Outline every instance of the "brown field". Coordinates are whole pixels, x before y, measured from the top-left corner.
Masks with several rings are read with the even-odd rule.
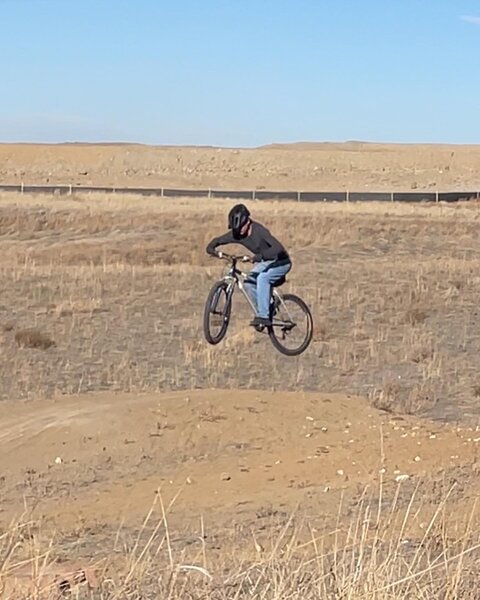
[[[197,147],[159,147],[115,144],[93,145],[84,144],[50,145],[0,144],[0,183],[58,184],[86,185],[170,187],[233,189],[257,189],[307,191],[409,191],[418,189],[425,191],[480,191],[480,146],[384,144],[350,142],[346,143],[306,143],[268,146],[252,149]]]
[[[126,598],[386,599],[478,598],[477,574],[480,563],[478,524],[480,416],[480,334],[478,328],[480,281],[479,206],[475,203],[451,206],[255,204],[253,211],[290,248],[295,264],[286,287],[302,296],[313,310],[315,338],[307,353],[294,359],[278,354],[265,336],[250,331],[246,306],[238,301],[226,341],[216,348],[204,343],[201,326],[204,298],[224,266],[204,254],[205,242],[222,231],[230,201],[165,201],[92,195],[63,198],[4,195],[0,197],[1,275],[0,330],[0,597],[42,596],[43,585],[66,585],[71,571],[88,580],[77,589],[81,597]]]

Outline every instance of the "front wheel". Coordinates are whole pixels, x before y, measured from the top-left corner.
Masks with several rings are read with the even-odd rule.
[[[292,294],[286,294],[277,298],[275,302],[275,313],[272,320],[272,325],[269,329],[269,336],[274,347],[282,353],[289,356],[295,356],[304,352],[310,344],[313,333],[313,321],[311,313],[305,302],[300,298]]]
[[[231,310],[231,294],[228,283],[224,281],[218,281],[211,289],[206,301],[205,305],[203,323],[204,335],[206,339],[210,344],[215,345],[222,341],[226,334],[230,320]]]

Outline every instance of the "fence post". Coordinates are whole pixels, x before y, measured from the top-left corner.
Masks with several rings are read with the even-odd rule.
[[[438,190],[436,191],[435,202],[438,203],[439,201],[439,194]]]
[[[349,202],[350,200],[350,195],[349,190],[347,190],[346,195],[346,201]]]
[[[21,192],[23,195],[24,191],[24,184],[22,180],[21,185]]]
[[[68,194],[71,195],[72,195],[72,184],[69,185],[69,190]]]
[[[163,199],[164,195],[164,189],[162,186],[161,191],[161,196]]]
[[[391,200],[393,203],[394,199],[394,193],[392,190],[391,195]]]
[[[300,202],[301,196],[301,192],[299,191],[297,191],[297,201]]]
[[[252,200],[255,201],[256,199],[255,190],[253,190],[252,195]]]
[[[208,197],[210,200],[211,196],[211,189],[209,186],[208,193]]]

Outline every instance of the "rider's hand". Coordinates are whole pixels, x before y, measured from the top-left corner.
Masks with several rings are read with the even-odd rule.
[[[221,259],[223,256],[223,252],[221,251],[217,251],[216,256],[217,254],[217,257]]]
[[[241,260],[243,262],[250,262],[251,260],[252,259],[248,256],[243,256]]]

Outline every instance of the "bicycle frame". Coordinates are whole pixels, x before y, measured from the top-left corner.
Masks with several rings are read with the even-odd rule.
[[[232,260],[232,264],[227,274],[223,278],[224,281],[228,282],[228,286],[227,291],[230,301],[237,286],[243,294],[247,301],[254,315],[256,315],[256,308],[245,287],[244,283],[248,276],[249,275],[239,270],[236,265],[237,260],[232,257],[228,257]],[[272,323],[272,326],[289,326],[293,325],[293,321],[281,294],[273,287],[271,293],[273,298],[278,300],[282,305],[289,318],[290,322],[281,321],[277,320]]]
[[[223,277],[224,281],[228,282],[227,292],[230,298],[232,297],[236,287],[238,287],[243,294],[247,301],[251,309],[254,314],[256,313],[256,308],[253,302],[245,288],[244,282],[248,275],[238,270],[233,265],[228,274]]]

